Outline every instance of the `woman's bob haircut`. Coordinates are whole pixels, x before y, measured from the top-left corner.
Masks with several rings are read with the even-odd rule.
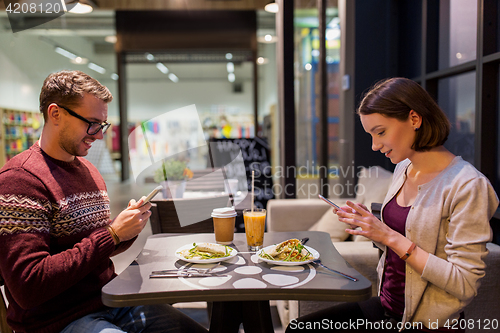
[[[366,115],[378,113],[384,116],[404,121],[408,120],[410,111],[413,110],[420,115],[422,119],[422,123],[420,127],[416,132],[415,140],[411,148],[416,151],[427,151],[435,147],[443,145],[447,140],[450,130],[450,123],[445,114],[430,95],[417,82],[404,78],[390,78],[378,82],[365,94],[357,111],[357,115]]]

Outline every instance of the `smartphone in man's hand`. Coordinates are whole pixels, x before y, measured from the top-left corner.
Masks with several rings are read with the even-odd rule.
[[[141,206],[141,207],[143,206],[151,200],[157,193],[163,189],[164,188],[160,185],[153,189],[152,191],[144,200],[144,201]]]

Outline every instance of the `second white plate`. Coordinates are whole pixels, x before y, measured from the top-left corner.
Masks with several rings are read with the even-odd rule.
[[[183,246],[179,248],[175,251],[175,254],[176,258],[187,262],[194,263],[203,264],[214,263],[224,261],[233,258],[238,252],[237,250],[230,247],[227,248],[229,248],[231,252],[230,252],[229,256],[217,258],[209,259],[189,259],[180,254],[181,251],[186,249],[190,249],[194,247],[193,243],[191,243]],[[210,243],[206,243],[208,244],[219,245],[221,244]],[[207,242],[202,242],[205,243]]]
[[[270,260],[271,259],[262,258],[260,255],[261,252],[273,247],[277,245],[271,245],[262,249],[257,253],[258,259],[268,263],[276,265],[291,266],[295,266],[300,265],[307,264],[315,260],[319,259],[320,255],[319,252],[312,248],[308,246],[304,246],[313,256],[313,258],[309,260],[296,262],[290,261]]]

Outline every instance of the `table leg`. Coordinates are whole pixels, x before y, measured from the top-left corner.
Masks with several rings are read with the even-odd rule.
[[[243,324],[245,333],[274,333],[270,305],[269,301],[249,301],[245,302],[242,302],[242,306]]]
[[[235,333],[239,332],[239,327],[242,320],[241,316],[242,312],[241,302],[213,302],[211,310],[210,321],[210,325],[209,332],[214,333]]]
[[[243,323],[245,333],[274,333],[269,302],[269,301],[235,301],[231,302],[213,302],[210,324],[210,333],[237,333],[239,330],[240,324]]]

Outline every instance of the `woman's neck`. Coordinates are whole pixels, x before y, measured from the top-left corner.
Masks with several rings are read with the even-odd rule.
[[[416,152],[410,157],[411,165],[408,171],[409,175],[417,176],[420,175],[433,174],[438,173],[445,169],[452,161],[456,156],[449,151],[443,146],[439,146],[428,151],[422,152]]]

